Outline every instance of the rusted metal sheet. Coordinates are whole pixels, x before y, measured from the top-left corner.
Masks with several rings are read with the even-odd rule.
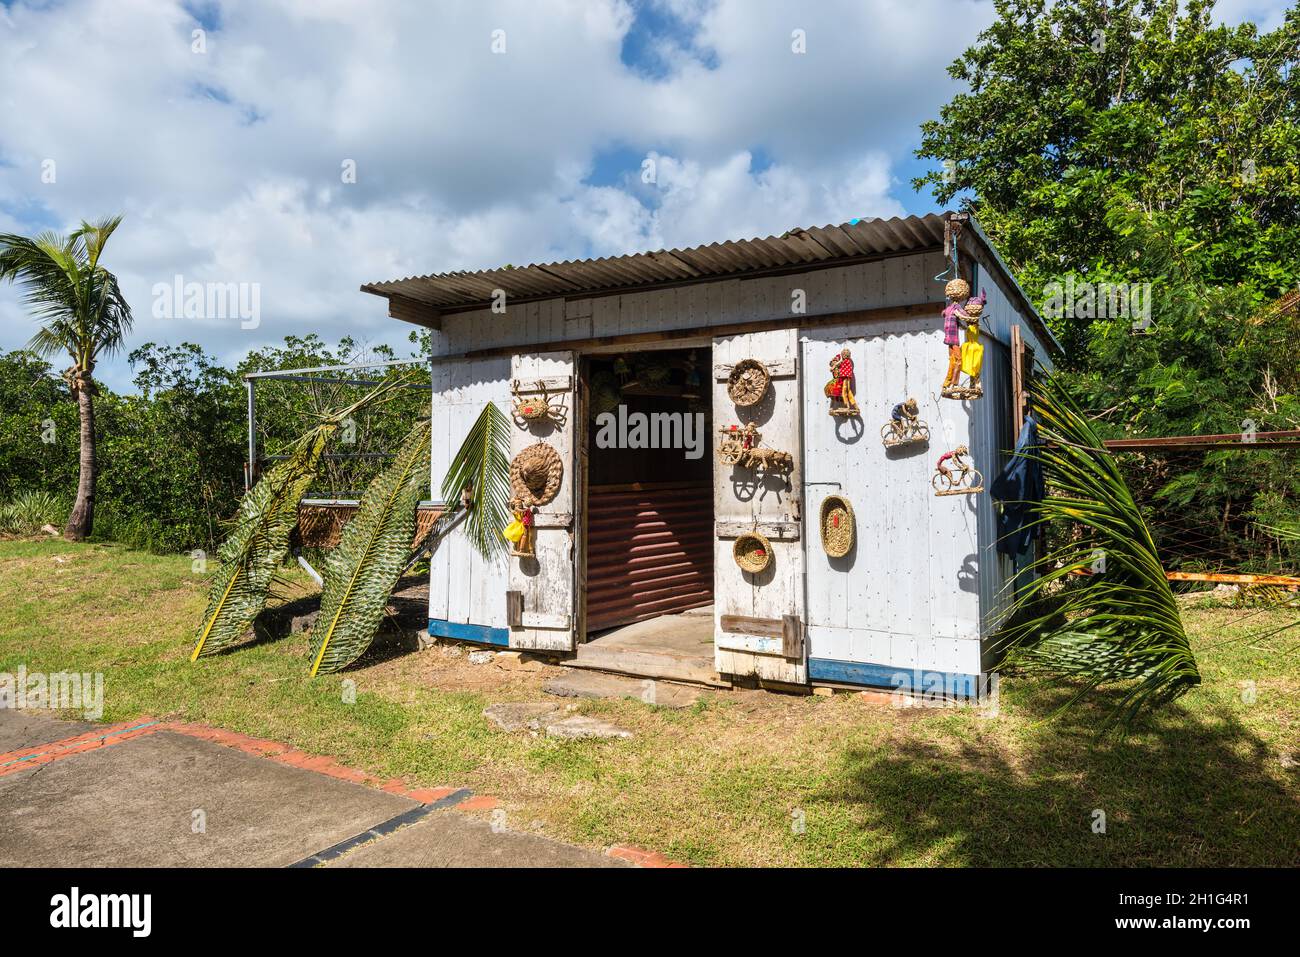
[[[729,241],[684,249],[662,250],[622,256],[466,272],[452,272],[369,283],[361,287],[363,291],[387,297],[398,297],[437,308],[456,308],[488,303],[499,288],[512,300],[564,296],[760,272],[791,267],[827,264],[934,247],[943,243],[943,218],[933,213],[922,217],[861,220],[856,223],[793,229],[778,237]]]
[[[709,604],[713,597],[713,521],[711,488],[705,484],[697,486],[646,487],[633,491],[609,491],[593,486],[588,494],[587,543],[587,630],[595,631]]]

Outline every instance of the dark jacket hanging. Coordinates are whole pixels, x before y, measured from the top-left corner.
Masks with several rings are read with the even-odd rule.
[[[992,483],[990,493],[994,499],[1004,503],[998,518],[997,552],[1011,556],[1024,554],[1029,548],[1033,538],[1034,528],[1032,524],[1034,507],[1046,495],[1042,464],[1036,457],[1041,450],[1037,423],[1032,414],[1027,416],[1017,441],[1016,449],[1010,461]]]

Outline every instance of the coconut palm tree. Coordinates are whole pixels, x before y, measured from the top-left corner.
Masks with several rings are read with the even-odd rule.
[[[67,236],[46,231],[32,238],[14,234],[0,234],[0,278],[24,286],[23,300],[42,327],[27,344],[29,349],[46,357],[65,352],[73,362],[63,375],[80,410],[80,459],[77,495],[63,534],[71,540],[83,540],[93,528],[96,474],[93,370],[99,357],[119,350],[132,324],[132,312],[120,290],[116,276],[99,264],[104,246],[122,219],[118,216],[82,225]]]

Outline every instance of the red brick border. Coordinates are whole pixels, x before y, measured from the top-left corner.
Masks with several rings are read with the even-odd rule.
[[[358,784],[370,786],[426,805],[434,803],[462,789],[450,787],[417,788],[400,779],[383,779],[363,771],[345,766],[332,757],[312,755],[282,743],[192,722],[172,721],[163,722],[147,717],[136,719],[60,740],[0,754],[0,777],[81,753],[161,731],[168,731],[192,737],[286,765]],[[662,854],[631,845],[619,844],[606,849],[606,855],[649,868],[683,868],[689,865],[672,861]],[[472,795],[453,806],[458,811],[492,810],[500,806],[499,799],[489,795]]]
[[[108,746],[129,739],[154,733],[163,729],[165,725],[148,716],[132,721],[125,722],[64,739],[0,754],[0,777],[56,761],[75,754]]]
[[[615,858],[625,860],[645,868],[689,868],[687,864],[672,861],[660,852],[651,851],[632,845],[621,844],[612,846],[605,851],[606,855]]]
[[[451,787],[429,788],[414,787],[399,779],[385,779],[342,764],[334,757],[313,755],[281,743],[195,723],[183,722],[168,722],[159,728],[194,737],[293,767],[325,775],[334,778],[372,787],[425,804],[431,804],[461,789]],[[455,807],[464,807],[467,802],[462,802]]]

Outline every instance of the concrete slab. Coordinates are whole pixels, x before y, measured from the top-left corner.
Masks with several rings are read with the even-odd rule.
[[[482,713],[484,717],[501,729],[509,732],[528,731],[540,731],[546,723],[563,715],[566,707],[558,702],[508,702],[489,705]]]
[[[712,660],[714,653],[714,628],[712,616],[686,613],[656,617],[618,628],[604,634],[588,644],[596,644],[603,648],[666,654],[681,657],[697,657]]]
[[[494,833],[490,822],[449,811],[436,811],[417,823],[371,843],[357,848],[325,866],[340,867],[621,867],[629,864],[596,851],[564,844],[534,835],[505,830]]]
[[[611,723],[589,716],[575,715],[547,725],[546,732],[548,737],[573,740],[582,739],[628,739],[634,737],[632,732]]]
[[[570,671],[544,682],[543,692],[556,696],[604,699],[631,698],[662,707],[685,708],[695,703],[704,693],[702,689],[646,679],[640,679],[592,671]]]
[[[68,757],[21,773],[0,777],[0,866],[86,867],[95,866],[281,866],[293,863],[419,805],[413,800],[306,771],[183,735],[164,731]],[[203,811],[204,830],[194,833],[195,811]],[[60,727],[59,738],[78,732]]]
[[[66,738],[83,734],[102,726],[90,722],[62,720],[44,712],[3,708],[0,712],[0,754],[50,743]]]

